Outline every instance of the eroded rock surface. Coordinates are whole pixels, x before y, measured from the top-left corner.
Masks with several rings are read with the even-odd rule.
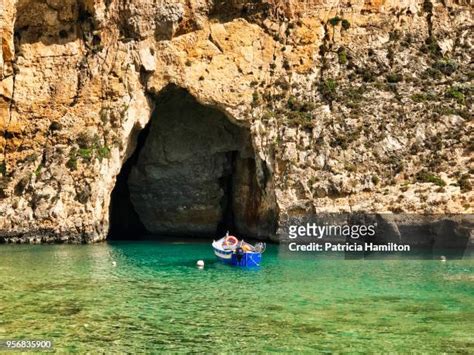
[[[473,213],[472,80],[473,2],[428,0],[382,1],[213,1],[209,0],[165,1],[158,7],[150,0],[104,1],[4,0],[1,5],[0,100],[0,233],[4,241],[103,241],[109,228],[110,195],[123,164],[134,151],[138,134],[149,122],[158,96],[171,84],[188,91],[200,104],[218,111],[248,130],[255,163],[255,181],[268,181],[271,193],[261,198],[255,215],[269,215],[271,209],[277,226],[288,217],[314,212]],[[203,204],[217,216],[218,190],[208,187],[215,198]]]

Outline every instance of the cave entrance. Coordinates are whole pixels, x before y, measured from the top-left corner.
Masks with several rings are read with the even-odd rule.
[[[156,107],[148,125],[138,136],[136,150],[124,165],[118,177],[111,199],[109,239],[136,239],[143,235],[214,238],[223,235],[227,231],[246,237],[265,238],[275,230],[275,220],[271,194],[267,193],[269,176],[268,169],[256,160],[248,127],[233,122],[218,109],[203,105],[185,90],[172,86],[166,88],[156,99]]]

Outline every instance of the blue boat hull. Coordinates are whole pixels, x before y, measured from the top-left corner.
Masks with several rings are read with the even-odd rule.
[[[245,253],[239,257],[238,255],[231,252],[224,252],[215,248],[215,253],[219,260],[220,260],[226,264],[234,266],[245,267],[259,267],[261,262],[262,254],[255,252],[249,252]]]

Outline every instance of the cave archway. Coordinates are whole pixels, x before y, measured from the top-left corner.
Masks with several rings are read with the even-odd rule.
[[[156,99],[156,108],[147,127],[139,134],[135,151],[124,165],[119,175],[111,197],[109,239],[136,239],[144,235],[214,238],[228,231],[247,237],[266,238],[275,232],[276,225],[274,197],[268,169],[261,161],[257,161],[251,141],[249,128],[233,121],[217,108],[202,105],[185,90],[174,86],[168,86]]]

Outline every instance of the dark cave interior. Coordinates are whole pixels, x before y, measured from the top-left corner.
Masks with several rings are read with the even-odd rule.
[[[109,240],[175,237],[189,237],[214,238],[224,235],[227,230],[242,236],[260,238],[273,228],[273,213],[264,208],[265,181],[258,181],[256,160],[248,128],[233,121],[218,109],[201,104],[185,90],[170,85],[156,99],[156,107],[149,123],[137,136],[135,151],[123,166],[111,196]]]

